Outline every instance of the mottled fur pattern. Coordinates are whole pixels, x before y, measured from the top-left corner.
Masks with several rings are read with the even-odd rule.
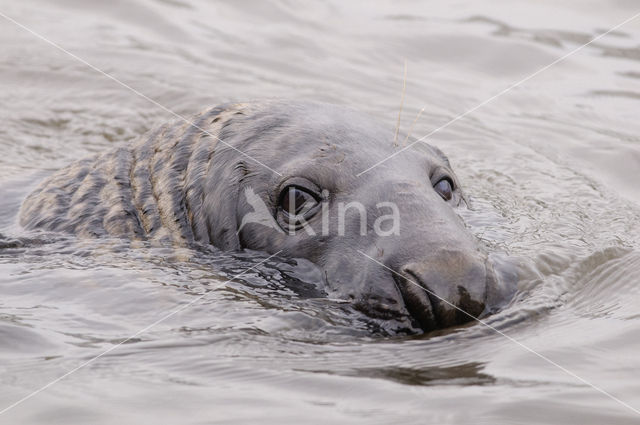
[[[216,149],[225,148],[217,139],[233,115],[242,113],[243,105],[228,105],[221,107],[211,108],[192,118],[193,125],[182,121],[162,126],[142,136],[129,146],[116,148],[92,158],[77,161],[46,179],[24,202],[21,213],[21,224],[28,229],[38,228],[46,230],[67,232],[86,237],[112,236],[145,239],[156,239],[177,244],[188,244],[196,240],[212,244],[206,217],[203,211],[204,197],[204,180]]]

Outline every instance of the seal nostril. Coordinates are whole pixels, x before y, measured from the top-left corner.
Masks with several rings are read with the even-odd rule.
[[[432,298],[426,289],[420,284],[420,280],[409,270],[405,270],[401,276],[394,273],[394,279],[402,296],[407,310],[413,319],[418,323],[419,327],[426,331],[437,329],[439,326],[434,312],[435,310]]]
[[[485,310],[485,303],[473,300],[466,288],[462,286],[458,286],[459,299],[456,311],[456,323],[460,324],[465,323],[478,318],[482,315]]]

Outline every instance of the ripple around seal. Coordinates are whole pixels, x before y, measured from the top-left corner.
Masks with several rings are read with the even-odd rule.
[[[566,307],[578,315],[589,319],[606,318],[625,320],[635,320],[640,318],[638,311],[633,306],[640,305],[640,288],[638,284],[638,276],[640,276],[640,255],[636,252],[620,249],[606,249],[595,254],[583,262],[576,270],[576,282],[580,282],[570,292]]]

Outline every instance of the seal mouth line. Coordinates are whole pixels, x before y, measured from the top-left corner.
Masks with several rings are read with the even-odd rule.
[[[614,401],[639,415],[640,415],[640,410],[634,407],[613,395],[607,391],[595,385],[544,355],[531,348],[527,345],[512,337],[481,319],[474,316],[462,309],[454,305],[431,291],[428,290],[418,283],[397,272],[369,255],[359,250],[355,250],[359,253],[395,275],[402,277],[408,282],[421,288],[436,297],[443,302],[449,305],[459,311],[508,340],[560,370],[587,386],[592,388]],[[639,12],[636,16],[640,16]]]
[[[168,113],[183,121],[193,127],[222,143],[231,149],[246,157],[279,176],[282,177],[282,174],[255,158],[224,141],[215,135],[204,129],[188,119],[184,116],[163,105],[136,89],[127,84],[110,74],[98,68],[92,64],[78,56],[26,26],[17,21],[0,11],[0,16],[31,34],[41,40],[95,71],[110,79],[116,83],[151,103]]]
[[[424,140],[455,123],[456,122],[486,105],[517,87],[521,85],[557,64],[565,60],[576,53],[640,16],[640,11],[632,16],[594,37],[586,43],[581,45],[518,81],[510,85],[501,91],[495,94],[440,126],[430,132],[407,145],[361,172],[355,175],[359,177],[403,152],[420,142],[424,142]]]

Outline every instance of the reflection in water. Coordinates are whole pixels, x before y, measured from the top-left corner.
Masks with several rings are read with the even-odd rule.
[[[78,158],[134,138],[170,117],[154,106],[6,22],[0,29],[0,97],[3,113],[0,166],[0,410],[205,293],[201,301],[131,340],[0,417],[6,423],[210,422],[221,421],[288,423],[311,421],[350,423],[634,423],[638,415],[479,324],[417,336],[394,335],[392,322],[371,320],[347,304],[326,298],[317,284],[322,272],[300,261],[271,261],[221,288],[212,289],[265,258],[258,253],[222,253],[214,249],[178,249],[120,240],[85,240],[45,233],[25,234],[16,223],[21,201],[45,175]],[[325,2],[316,4],[182,1],[108,2],[66,1],[28,4],[2,2],[0,10],[180,114],[189,115],[209,105],[256,98],[290,97],[346,104],[369,113],[394,129],[405,57],[408,68],[402,130],[426,107],[412,134],[419,138],[637,12],[631,2],[530,2],[382,3]],[[640,23],[633,21],[428,139],[448,154],[471,202],[463,220],[492,252],[507,252],[518,259],[519,289],[513,302],[486,322],[634,407],[640,407],[639,349],[640,202],[638,136]]]
[[[429,386],[450,385],[479,385],[492,384],[496,381],[492,376],[482,373],[483,365],[479,363],[468,363],[468,364],[446,367],[434,367],[422,369],[417,369],[397,367],[356,369],[342,373],[338,371],[321,371],[321,373],[340,374],[347,376],[351,376],[375,379],[385,379],[405,385]]]

